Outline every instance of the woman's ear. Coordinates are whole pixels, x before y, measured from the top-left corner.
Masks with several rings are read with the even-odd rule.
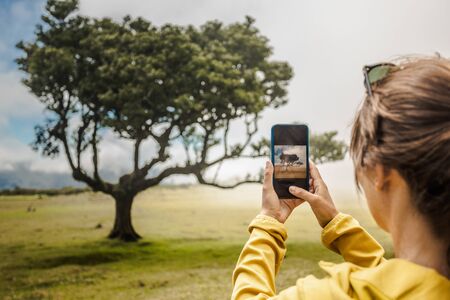
[[[374,184],[377,191],[380,191],[384,189],[389,183],[391,172],[391,170],[386,168],[382,165],[378,163],[375,165],[373,169],[374,173]]]

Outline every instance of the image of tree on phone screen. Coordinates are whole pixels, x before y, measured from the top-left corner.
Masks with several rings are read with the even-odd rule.
[[[306,178],[306,145],[274,145],[274,164],[275,170],[274,174],[276,179],[289,178]]]

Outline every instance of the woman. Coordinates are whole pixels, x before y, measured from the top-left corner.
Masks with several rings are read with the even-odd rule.
[[[249,225],[250,237],[241,253],[233,274],[233,299],[450,299],[449,263],[450,227],[450,61],[443,58],[423,58],[401,62],[397,64],[381,64],[364,68],[367,95],[357,113],[352,132],[350,153],[354,163],[356,183],[364,192],[370,211],[378,225],[391,234],[396,258],[387,260],[383,256],[385,251],[351,216],[338,211],[316,166],[312,162],[310,167],[311,183],[310,192],[293,186],[289,189],[296,200],[279,200],[272,186],[273,167],[270,161],[266,163],[261,212]],[[322,228],[322,241],[325,246],[341,255],[346,262],[337,264],[320,261],[319,266],[329,274],[325,278],[319,279],[311,275],[297,280],[296,285],[277,294],[275,290],[275,276],[279,271],[285,254],[287,233],[284,223],[295,207],[307,201]]]

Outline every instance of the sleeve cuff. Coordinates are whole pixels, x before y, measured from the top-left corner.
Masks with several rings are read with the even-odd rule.
[[[336,229],[341,226],[344,221],[349,217],[349,215],[339,212],[323,229],[321,235],[322,243],[327,247],[333,250],[337,250],[332,245],[332,244],[339,236]]]
[[[268,233],[275,238],[279,240],[285,242],[288,236],[287,231],[285,225],[274,218],[263,214],[258,214],[251,222],[248,227],[248,230],[251,234],[255,228],[260,229]]]

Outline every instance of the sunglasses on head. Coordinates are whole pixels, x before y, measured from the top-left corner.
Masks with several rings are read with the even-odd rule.
[[[378,63],[380,64],[368,65],[367,65],[363,67],[364,79],[364,84],[367,92],[369,96],[372,96],[372,85],[377,82],[378,82],[387,77],[388,74],[397,67],[395,64],[389,63]]]

